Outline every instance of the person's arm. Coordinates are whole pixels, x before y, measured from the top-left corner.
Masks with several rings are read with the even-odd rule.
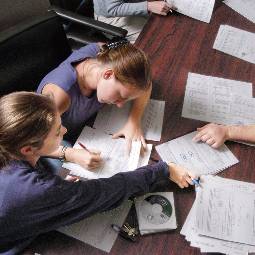
[[[171,9],[176,10],[178,9],[171,4],[170,4],[165,1],[149,1],[147,2],[148,6],[147,5],[148,12],[150,12],[161,15],[165,16],[170,12],[172,12]]]
[[[170,10],[171,9],[177,9],[172,5],[170,4],[165,1],[145,1],[133,3],[127,3],[122,0],[118,1],[116,1],[108,0],[106,4],[106,10],[107,14],[106,17],[118,17],[146,15],[150,12],[161,15],[167,15],[167,14]]]
[[[78,221],[97,213],[112,209],[118,206],[124,201],[133,195],[149,192],[156,182],[161,180],[170,178],[179,184],[181,187],[188,186],[187,179],[188,171],[182,168],[178,168],[174,165],[169,165],[162,161],[156,164],[145,166],[131,172],[119,173],[109,178],[89,180],[84,182],[70,182],[62,180],[60,177],[46,175],[42,177],[35,176],[36,182],[32,180],[33,188],[29,192],[29,214],[37,213],[36,221],[34,215],[26,215],[28,221],[24,221],[29,225],[30,234],[36,234],[52,230]]]
[[[47,95],[48,95],[53,98],[54,101],[60,114],[61,115],[68,110],[69,107],[71,102],[70,99],[69,95],[61,88],[58,85],[50,83],[45,85],[42,91],[42,94]]]
[[[147,5],[147,1],[145,1],[134,3],[127,3],[122,0],[116,1],[118,0],[106,0],[105,7],[106,5],[106,13],[107,13],[106,17],[121,17],[138,15],[143,16],[141,15],[146,15],[148,14]],[[100,13],[97,14],[100,15]]]
[[[82,149],[78,149],[70,147],[62,146],[62,144],[59,148],[50,154],[44,156],[46,156],[52,158],[63,159],[68,162],[71,162],[79,165],[83,167],[83,168],[87,168],[91,170],[97,168],[103,164],[103,161],[99,151],[90,151]]]
[[[142,94],[143,95],[133,101],[133,104],[127,121],[123,128],[117,132],[113,135],[113,138],[117,138],[121,136],[124,136],[126,140],[127,144],[128,152],[130,152],[132,141],[133,140],[141,140],[144,149],[146,149],[146,144],[141,126],[141,119],[150,97],[151,94],[152,84],[149,89]]]
[[[194,138],[192,140],[196,142],[201,141],[205,142],[214,148],[218,148],[227,140],[237,140],[249,142],[255,142],[255,125],[232,126],[228,125],[219,125],[212,123],[205,125],[204,127],[198,128],[198,132]]]

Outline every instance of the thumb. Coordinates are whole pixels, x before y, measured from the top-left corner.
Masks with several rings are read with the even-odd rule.
[[[121,136],[123,136],[123,133],[121,132],[116,132],[116,133],[112,135],[112,139],[116,139],[120,137]]]
[[[74,182],[79,181],[79,178],[75,176],[67,175],[65,178],[66,181]]]

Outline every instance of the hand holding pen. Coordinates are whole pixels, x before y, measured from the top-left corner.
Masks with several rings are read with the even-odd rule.
[[[78,142],[79,146],[83,149],[78,149],[76,148],[72,149],[72,152],[70,156],[70,160],[67,161],[69,161],[78,164],[84,168],[91,170],[100,167],[102,164],[102,160],[101,155],[100,157],[101,152],[89,150],[85,145],[80,142]]]
[[[199,181],[195,175],[191,172],[185,168],[176,164],[172,162],[170,162],[169,164],[168,162],[169,169],[169,173],[170,177],[169,178],[173,181],[181,188],[187,187],[190,185],[199,185]]]

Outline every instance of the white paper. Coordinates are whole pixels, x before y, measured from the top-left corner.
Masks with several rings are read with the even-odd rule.
[[[148,163],[152,148],[152,144],[147,144],[148,149],[143,156],[137,157],[140,153],[136,146],[135,148],[136,152],[131,152],[129,157],[126,151],[126,144],[124,139],[112,139],[112,137],[102,132],[103,131],[96,130],[86,126],[83,130],[76,142],[73,148],[80,148],[78,142],[82,142],[90,150],[101,150],[101,155],[104,161],[104,164],[98,168],[93,170],[86,169],[76,164],[72,163],[64,163],[63,167],[70,170],[70,174],[81,177],[89,179],[108,178],[120,172],[132,171],[137,168],[148,164]],[[128,166],[132,167],[129,170]]]
[[[138,167],[140,156],[141,148],[142,146],[141,141],[133,141],[132,144],[131,150],[128,161],[128,170],[134,170]]]
[[[184,101],[182,113],[182,117],[221,124],[255,124],[255,99],[252,98],[252,83],[230,80],[221,78],[202,75],[193,73],[189,73],[187,81]]]
[[[190,17],[204,22],[209,23],[211,18],[215,2],[215,0],[167,0],[168,3],[172,4],[179,9],[176,11]]]
[[[122,205],[115,209],[103,213],[99,213],[95,215],[74,224],[60,228],[59,231],[65,234],[97,248],[104,251],[109,253],[117,238],[118,233],[111,228],[111,224],[115,224],[119,226],[123,225],[124,221],[127,216],[132,204],[132,201],[125,201]]]
[[[127,121],[129,113],[131,109],[131,102],[128,102],[121,108],[111,105],[107,105],[102,109],[99,112],[94,123],[94,128],[101,130],[109,134],[113,134],[119,130],[124,126]],[[142,119],[142,128],[146,139],[156,141],[160,141],[162,129],[164,113],[165,103],[164,101],[150,99],[148,104],[144,112]]]
[[[235,57],[236,57],[249,62],[255,64],[255,33],[253,33],[236,28],[231,26],[225,25],[221,25],[220,27],[214,43],[213,48]]]
[[[249,20],[255,23],[255,1],[253,0],[225,0],[224,3],[237,12]]]
[[[201,249],[201,252],[219,252],[233,255],[235,254],[237,255],[248,254],[248,252],[255,252],[255,246],[228,241],[217,239],[211,237],[199,235],[196,225],[197,213],[197,199],[196,199],[191,209],[181,230],[181,234],[184,235],[187,241],[191,242],[191,246],[196,247]],[[215,182],[220,185],[224,187],[226,186],[235,187],[237,181],[234,181],[234,186],[232,180],[226,179],[220,177],[202,176],[201,181],[202,189],[198,188],[198,192],[203,192],[203,189]],[[243,182],[238,182],[239,186],[243,190],[251,190],[254,188],[254,184],[247,183]]]
[[[225,178],[225,183],[211,177],[207,178],[203,178],[203,187],[197,194],[196,226],[199,234],[225,240],[237,242],[246,244],[255,245],[255,228],[254,224],[255,220],[255,185],[233,180],[227,181]]]
[[[237,158],[233,154],[225,145],[221,146],[218,150],[214,149],[205,143],[199,142],[193,142],[192,139],[195,136],[196,132],[192,132],[183,136],[162,144],[155,147],[158,153],[163,160],[167,162],[173,162],[177,164],[185,167],[191,171],[195,174],[199,175],[206,174],[215,174],[239,162]]]

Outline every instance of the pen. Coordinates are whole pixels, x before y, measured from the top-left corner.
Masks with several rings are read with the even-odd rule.
[[[77,143],[85,150],[90,153],[92,153],[88,150],[90,149],[87,149],[87,147],[85,145],[80,142]]]
[[[197,186],[198,186],[202,187],[201,186],[199,182],[199,178],[198,180],[196,179],[192,179],[193,184]]]

